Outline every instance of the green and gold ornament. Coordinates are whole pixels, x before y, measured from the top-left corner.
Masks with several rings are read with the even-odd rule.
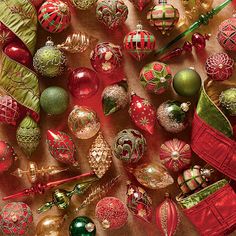
[[[224,91],[220,94],[219,100],[221,105],[226,111],[230,116],[236,116],[236,88],[231,88]]]

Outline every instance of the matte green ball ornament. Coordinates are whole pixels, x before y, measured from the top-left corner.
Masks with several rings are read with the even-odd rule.
[[[224,91],[220,94],[219,100],[222,107],[227,111],[229,115],[234,116],[236,116],[236,88],[231,88]]]
[[[175,75],[173,79],[173,87],[175,91],[178,95],[188,97],[193,96],[197,94],[201,87],[201,78],[199,74],[193,69],[189,68],[185,69],[184,69],[175,74]]]
[[[42,92],[40,99],[40,104],[42,108],[47,114],[52,115],[57,115],[61,114],[66,111],[67,108],[69,103],[69,96],[67,92],[63,88],[55,86],[51,86],[53,87],[49,87]]]
[[[70,236],[95,236],[96,234],[96,228],[94,222],[89,218],[85,216],[81,216],[76,218],[75,218],[71,223],[69,227]]]

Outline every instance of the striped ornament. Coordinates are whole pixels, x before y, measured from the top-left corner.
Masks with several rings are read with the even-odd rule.
[[[41,25],[45,30],[50,32],[51,33],[58,33],[62,31],[68,27],[70,23],[71,19],[71,13],[69,8],[67,4],[61,1],[57,0],[47,0],[40,8],[38,14],[38,20]]]

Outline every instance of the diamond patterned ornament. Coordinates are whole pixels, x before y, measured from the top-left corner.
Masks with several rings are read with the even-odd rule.
[[[130,0],[131,3],[141,12],[151,1],[152,0]]]
[[[98,177],[101,178],[106,172],[109,168],[111,164],[112,160],[112,151],[110,147],[103,136],[101,132],[99,132],[99,133],[92,145],[89,151],[88,159],[91,168]]]

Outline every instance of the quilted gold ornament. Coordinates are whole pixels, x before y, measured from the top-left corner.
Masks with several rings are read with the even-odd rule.
[[[86,10],[90,8],[96,1],[97,3],[97,0],[71,0],[71,1],[76,8],[80,10]]]

